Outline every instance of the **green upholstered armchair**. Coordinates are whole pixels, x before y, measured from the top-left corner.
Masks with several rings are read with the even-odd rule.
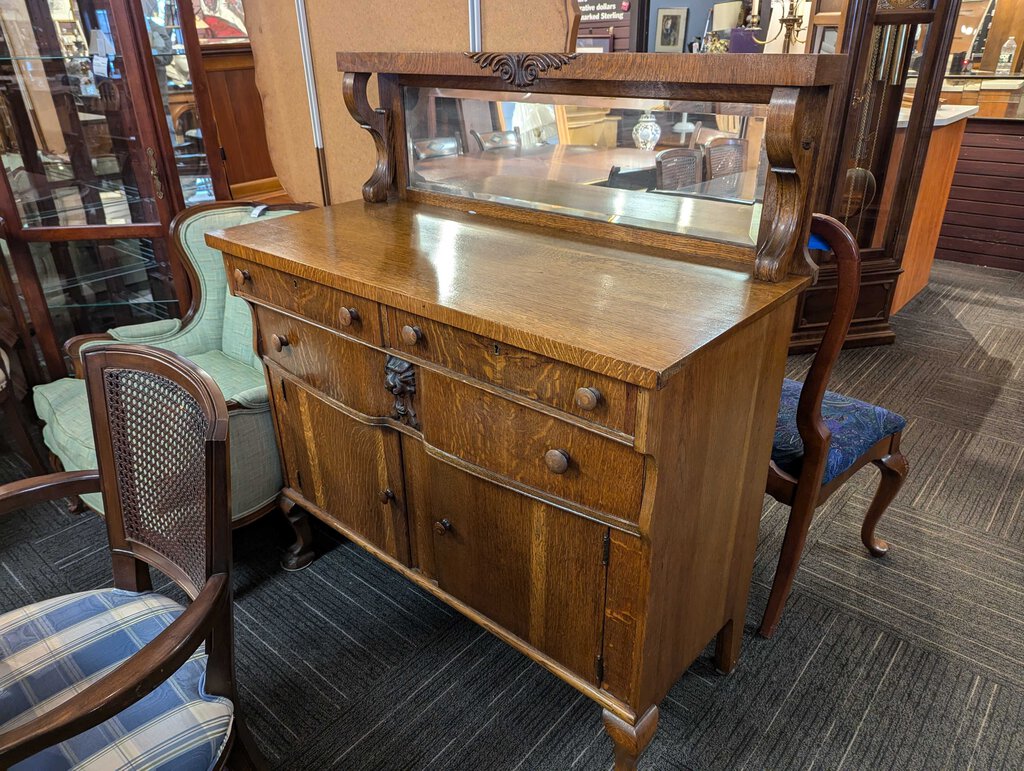
[[[35,387],[33,397],[38,416],[44,421],[43,436],[45,444],[65,471],[96,469],[94,442],[84,381],[80,378],[82,349],[109,340],[154,346],[183,356],[208,373],[222,390],[229,409],[231,452],[231,515],[235,528],[253,521],[277,507],[282,484],[281,467],[263,369],[254,350],[251,314],[245,302],[229,294],[222,255],[205,244],[204,235],[210,230],[235,226],[260,219],[284,216],[309,207],[305,205],[268,206],[249,202],[220,202],[193,207],[179,214],[171,224],[170,240],[187,272],[191,290],[191,306],[182,319],[168,319],[111,329],[105,334],[77,336],[65,345],[78,375]],[[285,556],[284,566],[291,569],[303,568],[312,559],[306,520],[288,515],[298,539]],[[97,494],[82,495],[83,503],[102,514],[102,498]]]

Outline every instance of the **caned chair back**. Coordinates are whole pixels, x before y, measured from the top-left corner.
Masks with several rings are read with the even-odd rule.
[[[518,126],[512,130],[504,131],[478,132],[474,129],[470,132],[481,152],[486,152],[518,148],[522,146],[521,134]]]
[[[672,148],[660,152],[656,157],[656,178],[655,187],[659,190],[678,190],[682,188],[700,183],[703,179],[703,151],[698,148]]]
[[[228,410],[219,388],[207,374],[176,354],[145,346],[110,344],[84,350],[83,359],[110,544],[115,557],[115,578],[118,571],[117,555],[126,555],[156,568],[175,581],[194,600],[212,575],[230,572],[230,520],[228,448]]]
[[[461,142],[457,136],[426,138],[413,141],[413,152],[415,160],[428,160],[434,158],[457,156],[461,154]]]
[[[707,178],[712,179],[741,172],[745,169],[748,143],[747,139],[741,139],[725,137],[717,137],[712,139],[705,145],[706,168]]]

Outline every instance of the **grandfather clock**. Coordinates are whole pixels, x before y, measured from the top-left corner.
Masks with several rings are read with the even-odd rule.
[[[829,0],[819,0],[812,14],[808,42],[812,50],[826,40],[840,41],[840,51],[851,56],[847,98],[838,106],[834,120],[836,137],[832,157],[824,159],[834,170],[820,192],[816,210],[828,212],[844,223],[854,234],[862,250],[863,263],[860,298],[847,341],[848,346],[892,343],[895,337],[889,323],[890,313],[934,120],[960,0],[852,0],[842,12]],[[799,303],[791,349],[794,353],[813,350],[820,341],[835,301],[836,269],[819,253],[819,281],[804,293]]]

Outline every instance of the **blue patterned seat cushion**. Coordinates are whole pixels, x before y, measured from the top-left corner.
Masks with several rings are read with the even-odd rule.
[[[903,430],[907,421],[899,415],[886,409],[826,390],[822,403],[822,415],[832,434],[830,448],[822,483],[826,484],[853,466],[857,459],[881,439]],[[772,459],[781,470],[795,477],[800,475],[804,452],[796,421],[797,408],[803,385],[800,381],[784,380],[772,451]]]
[[[178,603],[154,593],[139,594],[113,589],[102,589],[44,601],[0,616],[0,732],[7,731],[61,704],[116,668],[164,630],[184,611]],[[202,647],[180,669],[154,691],[109,720],[69,740],[42,751],[12,767],[18,769],[98,771],[117,768],[146,769],[209,769],[215,766],[226,744],[233,718],[233,704],[227,699],[205,695],[203,688],[207,659]]]

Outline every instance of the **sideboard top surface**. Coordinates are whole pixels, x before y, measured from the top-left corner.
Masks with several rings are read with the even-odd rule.
[[[702,260],[685,261],[657,255],[657,250],[632,248],[479,215],[416,203],[369,204],[357,201],[209,233],[206,240],[214,248],[260,264],[645,387],[659,387],[693,354],[733,329],[753,321],[809,284],[809,278],[795,275],[776,283],[757,281],[743,264]]]

